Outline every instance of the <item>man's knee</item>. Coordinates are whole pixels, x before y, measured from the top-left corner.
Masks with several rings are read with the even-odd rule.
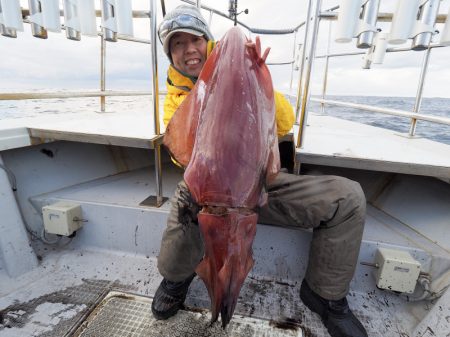
[[[333,219],[334,220],[342,221],[349,217],[360,220],[357,222],[363,224],[363,220],[365,216],[366,208],[366,200],[365,195],[359,183],[355,181],[342,177],[336,177],[333,181],[332,191],[338,195],[338,208]]]

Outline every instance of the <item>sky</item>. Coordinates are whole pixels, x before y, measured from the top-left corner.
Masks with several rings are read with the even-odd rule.
[[[19,32],[17,40],[0,36],[0,92],[24,92],[32,90],[48,91],[53,90],[95,90],[100,88],[100,38],[82,37],[81,41],[77,42],[66,39],[64,33],[49,33],[49,39],[43,40],[32,37],[29,24],[25,24],[25,32]],[[411,97],[416,95],[424,52],[409,51],[404,53],[387,53],[383,65],[373,65],[371,70],[362,70],[362,55],[331,59],[329,67],[327,93],[333,95],[403,96]],[[148,45],[119,40],[117,43],[107,43],[106,88],[113,90],[152,90],[151,58],[151,49]],[[292,28],[305,20],[308,0],[285,0],[281,1],[259,0],[240,0],[237,5],[239,10],[249,9],[249,14],[241,13],[238,19],[251,27],[278,29]],[[424,97],[450,97],[450,47],[434,49],[431,54],[430,63],[426,84],[424,88]],[[267,62],[288,62],[294,59],[294,33],[286,36],[274,35],[262,35],[261,39],[263,48],[271,46],[271,50]],[[270,66],[275,89],[285,93],[296,95],[299,71],[292,71],[291,65]],[[324,59],[315,60],[312,74],[311,95],[321,95],[324,75]],[[212,18],[211,30],[216,39],[220,39],[233,24],[229,21],[214,14]],[[165,89],[166,70],[169,64],[158,42],[158,70],[160,89]],[[330,22],[322,22],[320,26],[317,55],[322,55],[326,53]],[[135,37],[149,39],[150,29],[149,19],[133,19]],[[331,53],[347,51],[352,52],[359,51],[354,40],[350,43],[344,44],[331,43]],[[228,0],[203,0],[201,3],[226,13],[228,9]],[[391,12],[395,10],[396,1],[381,0],[380,12]],[[150,0],[132,0],[134,10],[148,10]],[[450,6],[450,0],[442,0],[440,6],[439,14],[448,14]],[[167,12],[183,2],[176,0],[165,0]],[[327,9],[339,3],[337,0],[323,0],[322,8]],[[390,24],[378,23],[376,26],[389,33]],[[296,44],[302,43],[304,30],[300,30],[296,39]],[[158,23],[162,20],[160,1],[157,1]],[[28,1],[20,0],[22,7],[28,8]],[[208,21],[210,15],[208,11],[202,11]],[[442,30],[444,24],[437,24],[435,29]],[[100,0],[95,0],[96,7],[100,9]],[[410,45],[410,39],[404,46]],[[437,34],[435,41],[440,40]],[[96,21],[100,26],[100,18]],[[335,22],[331,29],[335,29]]]

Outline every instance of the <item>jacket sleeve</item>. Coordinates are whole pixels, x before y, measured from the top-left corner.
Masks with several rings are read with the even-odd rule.
[[[186,95],[181,94],[172,94],[168,93],[165,98],[164,103],[164,110],[163,121],[166,128],[170,120],[176,111],[183,101],[185,99]]]
[[[289,101],[279,92],[275,91],[274,93],[275,105],[275,114],[277,126],[277,133],[279,138],[287,134],[292,128],[294,123],[294,118],[295,120],[293,109]]]

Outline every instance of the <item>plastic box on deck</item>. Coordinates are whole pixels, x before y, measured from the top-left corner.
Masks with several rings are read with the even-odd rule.
[[[377,286],[380,288],[405,293],[413,293],[420,273],[421,264],[412,257],[408,252],[404,251],[385,248],[378,248],[376,255],[376,261],[378,268],[376,275],[377,281]]]
[[[58,202],[52,205],[44,206],[42,209],[44,224],[45,231],[48,233],[66,236],[70,236],[74,232],[80,228],[82,224],[81,210],[81,206],[77,204],[73,203],[65,202]]]

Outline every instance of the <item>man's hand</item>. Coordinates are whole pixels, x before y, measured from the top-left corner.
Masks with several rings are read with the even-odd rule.
[[[262,56],[261,55],[261,44],[259,36],[256,36],[256,41],[255,43],[250,40],[246,43],[246,46],[249,52],[255,56],[258,64],[260,65],[264,63],[266,63],[265,62],[270,50],[270,47],[267,48]]]

